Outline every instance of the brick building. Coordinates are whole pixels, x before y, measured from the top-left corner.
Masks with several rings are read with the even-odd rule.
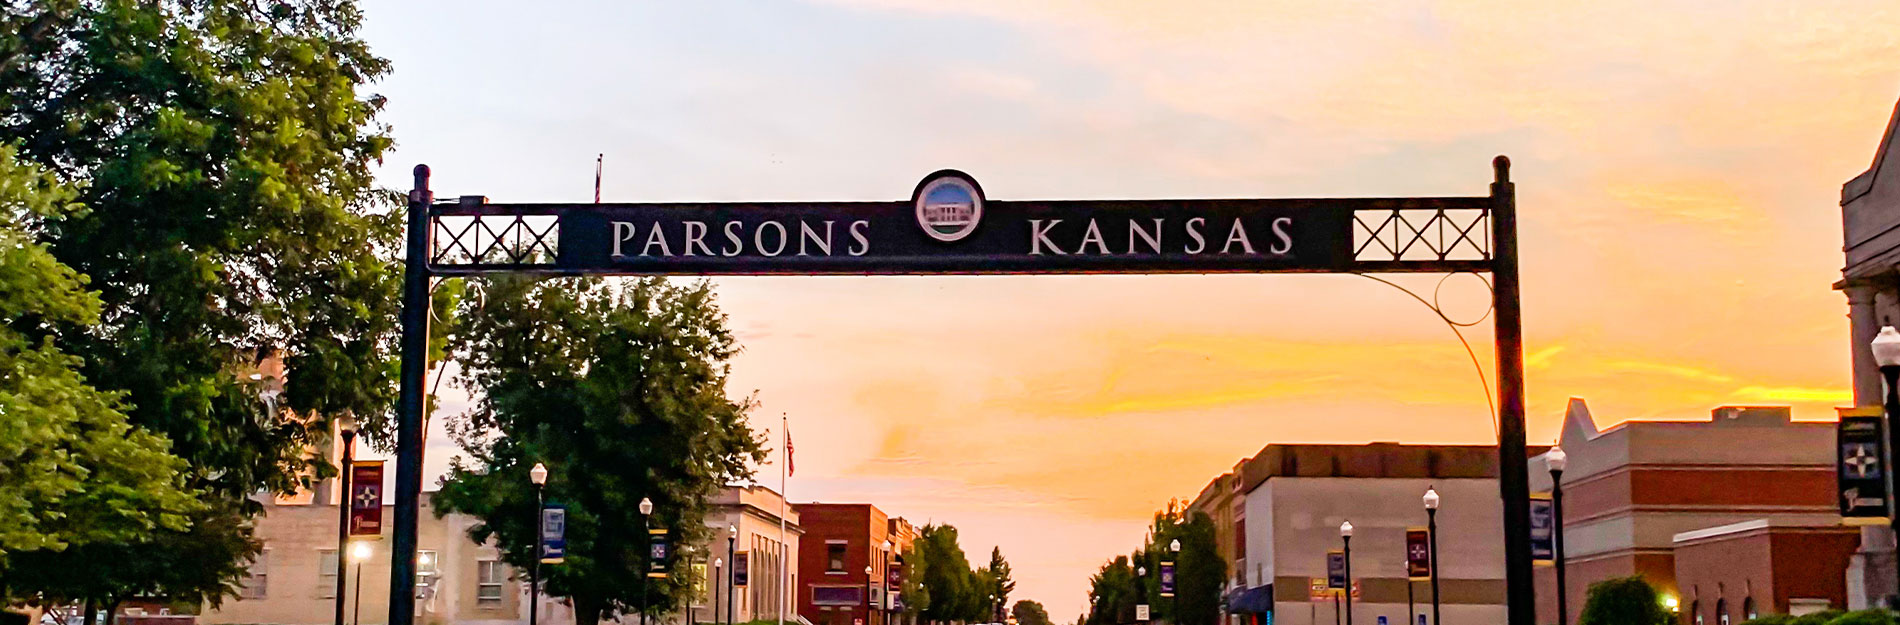
[[[1900,107],[1896,107],[1873,155],[1870,167],[1843,184],[1839,201],[1842,218],[1844,262],[1840,281],[1832,286],[1846,296],[1850,329],[1846,337],[1850,342],[1853,406],[1878,408],[1882,402],[1883,383],[1870,346],[1881,326],[1900,325],[1900,159],[1890,159],[1900,127]],[[1896,563],[1893,534],[1888,527],[1875,526],[1862,527],[1862,549],[1856,555],[1850,578],[1850,606],[1858,608],[1876,605],[1896,587]]]
[[[1684,606],[1689,600],[1677,577],[1677,535],[1756,520],[1779,525],[1822,527],[1840,524],[1834,497],[1834,424],[1829,422],[1794,422],[1787,407],[1720,407],[1702,421],[1630,421],[1599,430],[1583,399],[1570,400],[1559,442],[1570,460],[1564,475],[1564,533],[1567,557],[1568,622],[1575,622],[1591,582],[1639,574]],[[1557,622],[1554,568],[1540,567],[1536,571],[1538,621]],[[1542,454],[1529,460],[1532,492],[1549,492],[1552,483]],[[1840,579],[1844,571],[1830,573]]]
[[[1829,525],[1810,525],[1760,519],[1678,534],[1673,537],[1676,582],[1682,591],[1683,620],[1690,625],[1735,625],[1765,614],[1804,614],[1845,607],[1847,590],[1845,571],[1860,541],[1858,528]]]
[[[893,532],[893,528],[908,530],[909,524],[892,518],[872,504],[813,503],[796,504],[805,531],[801,538],[797,580],[802,580],[797,597],[797,613],[816,625],[896,625],[890,610],[891,571],[899,566],[898,559],[902,552],[899,542],[907,532]],[[885,609],[872,610],[875,605]]]
[[[1216,551],[1230,575],[1221,588],[1224,597],[1247,588],[1242,572],[1248,569],[1246,563],[1244,468],[1248,459],[1244,458],[1235,464],[1234,471],[1222,475],[1209,482],[1188,506],[1185,513],[1190,517],[1198,513],[1208,514],[1215,527]],[[1230,625],[1239,625],[1243,619],[1230,611],[1226,614]]]

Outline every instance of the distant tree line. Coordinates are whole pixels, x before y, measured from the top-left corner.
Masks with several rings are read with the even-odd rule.
[[[993,548],[989,561],[983,568],[972,568],[960,544],[957,528],[946,524],[931,524],[922,528],[911,550],[904,557],[905,572],[901,589],[907,611],[930,623],[979,623],[1000,621],[1009,596],[1015,588],[1010,566],[998,547]]]

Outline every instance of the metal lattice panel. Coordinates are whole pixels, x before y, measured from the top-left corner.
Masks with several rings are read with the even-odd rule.
[[[552,266],[556,260],[560,236],[558,219],[555,215],[519,214],[437,214],[431,218],[433,246],[430,263],[440,268],[471,269]]]
[[[1392,209],[1357,210],[1353,214],[1353,228],[1354,262],[1365,262],[1490,261],[1491,257],[1490,211],[1483,208],[1396,208]]]

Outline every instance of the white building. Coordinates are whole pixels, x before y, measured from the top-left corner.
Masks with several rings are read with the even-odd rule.
[[[1366,445],[1268,445],[1243,468],[1245,557],[1237,578],[1246,586],[1229,605],[1270,606],[1271,620],[1259,613],[1240,613],[1248,622],[1281,625],[1333,624],[1337,615],[1334,598],[1309,591],[1316,579],[1323,587],[1327,574],[1327,551],[1341,549],[1340,525],[1349,520],[1355,529],[1351,541],[1351,574],[1359,589],[1352,605],[1354,623],[1373,624],[1383,615],[1391,624],[1416,623],[1416,617],[1407,618],[1407,587],[1412,584],[1415,614],[1430,615],[1430,584],[1406,580],[1405,531],[1428,524],[1421,496],[1434,487],[1442,499],[1437,519],[1443,618],[1451,623],[1496,623],[1505,620],[1504,560],[1496,449],[1488,446],[1418,446],[1378,443]]]

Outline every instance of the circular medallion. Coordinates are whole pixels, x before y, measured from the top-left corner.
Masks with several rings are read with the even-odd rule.
[[[939,241],[954,242],[967,237],[979,225],[983,212],[983,197],[980,187],[967,175],[949,169],[930,175],[920,184],[913,198],[917,221],[926,234]]]

